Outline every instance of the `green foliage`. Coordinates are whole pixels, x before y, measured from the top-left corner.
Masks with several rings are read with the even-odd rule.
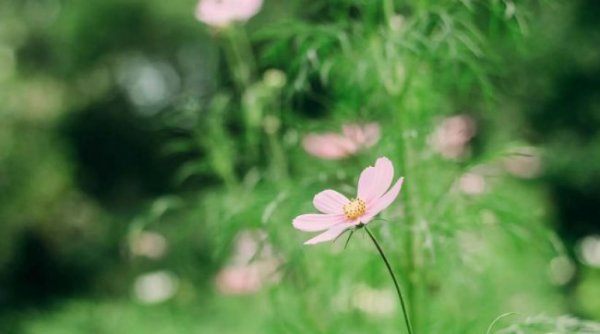
[[[578,151],[563,137],[550,141],[548,159],[528,134],[523,103],[512,97],[531,81],[518,74],[535,55],[552,53],[541,46],[530,47],[531,40],[544,35],[546,15],[557,18],[554,2],[492,0],[430,1],[357,0],[268,2],[255,20],[222,28],[204,27],[193,19],[193,0],[173,5],[158,1],[31,1],[0,3],[0,54],[19,55],[6,76],[0,73],[0,194],[0,283],[15,290],[0,295],[0,324],[17,323],[9,331],[17,333],[167,333],[182,332],[215,333],[396,333],[404,330],[403,319],[385,268],[363,230],[356,231],[346,246],[344,236],[330,245],[302,246],[309,235],[292,229],[291,221],[299,214],[313,212],[312,197],[323,189],[335,189],[352,198],[360,172],[381,156],[389,157],[406,181],[398,200],[370,225],[389,257],[406,293],[415,333],[597,333],[597,323],[559,315],[575,311],[590,317],[599,316],[597,303],[588,299],[599,279],[593,270],[583,271],[584,283],[565,296],[577,268],[570,245],[563,245],[553,226],[557,215],[537,170],[523,172],[510,167],[520,157],[552,166],[545,175],[556,175],[580,185],[594,178],[593,168],[598,162],[595,137]],[[240,234],[250,231],[263,235],[249,264],[258,263],[261,250],[272,249],[276,265],[260,292],[250,296],[222,296],[214,286],[220,271],[232,264]],[[312,131],[339,131],[340,124],[377,121],[383,136],[374,147],[339,161],[321,160],[302,150],[302,137]],[[435,143],[436,134],[450,115],[468,118],[478,129],[459,155],[450,158]],[[134,288],[143,274],[161,270],[178,279],[173,297],[159,305],[146,305]],[[136,253],[137,242],[148,231],[165,239],[165,254],[145,256]],[[30,294],[24,277],[39,275],[43,284]],[[46,5],[57,10],[55,17],[38,14]],[[588,157],[590,164],[573,165],[573,161]],[[550,123],[559,134],[561,117]],[[29,18],[25,23],[15,21],[11,16]],[[511,88],[515,77],[524,82]],[[572,309],[569,298],[579,300]],[[40,258],[49,265],[37,267]]]

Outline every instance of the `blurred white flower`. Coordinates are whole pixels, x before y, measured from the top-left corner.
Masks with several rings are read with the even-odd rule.
[[[458,159],[465,155],[468,151],[468,145],[470,141],[476,134],[476,123],[472,117],[465,115],[456,115],[444,119],[429,138],[429,143],[433,148],[436,151],[444,157],[448,159]]]
[[[266,285],[276,283],[281,279],[281,275],[277,271],[281,263],[280,257],[276,256],[271,246],[266,240],[267,236],[264,231],[254,231],[246,230],[239,233],[234,243],[234,250],[228,265],[221,269],[217,274],[215,278],[215,284],[218,291],[223,294],[228,295],[239,295],[256,293]]]
[[[263,127],[266,133],[271,135],[277,133],[281,126],[281,121],[280,119],[276,117],[271,115],[268,115],[264,117],[263,122]]]
[[[262,6],[262,0],[200,0],[197,6],[195,15],[198,20],[206,24],[217,27],[224,27],[234,22],[244,22],[246,21],[258,13]]]
[[[592,236],[587,236],[580,240],[578,244],[578,254],[581,262],[589,266],[594,267],[600,268],[600,235],[590,235]]]
[[[286,75],[283,71],[276,69],[268,69],[263,75],[263,80],[266,85],[272,88],[280,89],[281,88],[285,86],[287,79]]]
[[[153,232],[144,231],[134,236],[130,244],[131,251],[133,255],[139,256],[143,256],[147,257],[151,259],[159,259],[163,257],[166,253],[168,246],[167,240],[160,234]]]
[[[139,276],[135,281],[134,286],[134,291],[135,297],[143,303],[154,304],[163,302],[171,298],[176,293],[178,285],[177,277],[173,273],[166,271],[156,271]]]
[[[392,16],[389,23],[392,30],[397,31],[401,31],[406,25],[406,20],[404,16],[398,14]]]
[[[575,271],[575,266],[569,258],[565,256],[557,256],[550,261],[549,268],[549,272],[550,278],[553,283],[558,285],[562,285],[566,284],[574,277]]]
[[[144,115],[151,115],[157,112],[171,101],[180,89],[181,85],[181,79],[178,73],[169,63],[160,61],[152,61],[142,56],[134,55],[119,60],[116,67],[116,75],[119,86],[126,92],[129,99],[137,108],[136,111]]]
[[[396,296],[392,290],[382,289],[375,289],[363,284],[357,287],[352,297],[352,305],[357,309],[365,313],[376,316],[386,316],[394,313],[396,308]]]

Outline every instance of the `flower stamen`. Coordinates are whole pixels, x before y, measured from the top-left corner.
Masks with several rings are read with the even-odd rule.
[[[355,219],[365,214],[366,210],[366,204],[363,200],[359,198],[355,198],[343,206],[343,209],[344,213],[348,219]]]

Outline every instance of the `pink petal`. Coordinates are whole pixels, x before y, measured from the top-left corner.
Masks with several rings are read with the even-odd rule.
[[[316,231],[320,231],[328,229],[338,224],[346,221],[348,219],[342,214],[306,214],[296,217],[293,221],[293,226],[297,229],[310,232]]]
[[[342,129],[344,136],[349,139],[353,142],[360,148],[366,148],[371,147],[376,144],[379,140],[380,136],[380,129],[378,123],[368,123],[363,125],[355,124],[345,124]]]
[[[323,159],[330,159],[332,160],[344,158],[355,153],[358,147],[348,139],[337,134],[330,133],[321,135],[313,134],[305,136],[303,142],[304,149],[309,153]]]
[[[320,211],[324,213],[335,214],[343,214],[343,206],[349,202],[349,199],[340,193],[333,190],[325,190],[314,196],[313,202],[314,206]]]
[[[258,13],[262,6],[262,0],[201,0],[198,4],[196,11],[196,16],[198,20],[210,25],[220,27],[226,26],[234,21],[246,21]]]
[[[248,265],[246,266],[230,266],[223,269],[218,273],[215,279],[217,288],[222,294],[235,295],[250,294],[259,291],[263,283],[260,274],[259,268],[255,265]]]
[[[340,235],[347,229],[352,227],[354,225],[343,223],[332,227],[326,231],[307,241],[304,244],[308,245],[315,244],[336,239]]]
[[[374,167],[367,167],[360,175],[358,187],[358,197],[366,202],[368,208],[371,202],[380,197],[388,190],[392,182],[394,173],[393,165],[389,159],[385,157],[380,157],[376,162]]]
[[[369,222],[373,217],[388,207],[397,197],[401,189],[403,182],[404,178],[402,176],[396,183],[386,194],[379,198],[373,201],[370,206],[367,206],[367,213],[360,218],[361,222],[365,224]]]
[[[363,129],[364,133],[364,137],[365,137],[363,145],[366,148],[372,147],[374,145],[379,141],[380,137],[380,128],[378,124],[376,123],[368,123],[370,124],[365,125]]]
[[[342,131],[345,137],[349,139],[358,144],[362,143],[364,141],[364,137],[362,129],[359,125],[355,124],[346,124],[342,126]]]
[[[232,5],[230,1],[207,0],[203,0],[198,3],[196,10],[196,18],[201,21],[209,25],[216,26],[225,26],[232,22],[235,18],[235,13],[232,9]]]
[[[235,9],[235,16],[237,20],[245,21],[257,14],[261,8],[263,1],[261,0],[238,0],[233,2],[237,3],[236,4]]]

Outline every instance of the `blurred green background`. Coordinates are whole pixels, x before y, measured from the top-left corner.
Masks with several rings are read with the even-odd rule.
[[[329,187],[352,197],[360,171],[381,156],[388,156],[407,181],[398,200],[372,226],[408,294],[410,315],[418,333],[600,333],[600,270],[600,98],[600,2],[594,1],[461,0],[457,1],[393,0],[266,0],[257,15],[227,26],[213,27],[195,18],[196,0],[4,0],[0,2],[0,333],[404,333],[403,320],[390,280],[372,245],[360,230],[345,249],[342,241],[312,246],[301,245],[309,236],[290,225],[296,215],[315,211],[311,204],[314,194]],[[344,124],[373,122],[380,126],[381,138],[374,146],[340,160],[321,159],[308,153],[302,144],[305,134],[339,132]]]

